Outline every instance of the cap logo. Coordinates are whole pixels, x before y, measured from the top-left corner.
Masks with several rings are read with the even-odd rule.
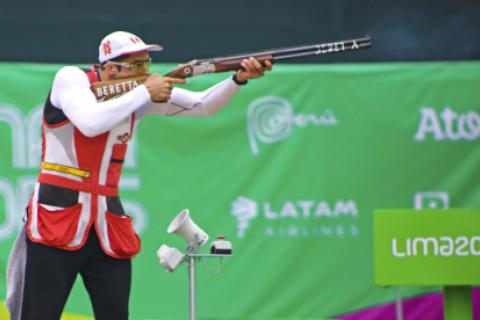
[[[103,47],[104,55],[107,56],[111,54],[112,53],[111,44],[109,40],[102,44]]]
[[[139,38],[135,36],[134,37],[130,37],[130,41],[135,44],[143,43],[141,42],[143,41]]]

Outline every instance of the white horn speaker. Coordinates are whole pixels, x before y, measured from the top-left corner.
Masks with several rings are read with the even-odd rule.
[[[167,230],[168,233],[176,233],[183,237],[186,241],[190,243],[194,243],[195,239],[195,235],[197,235],[198,242],[197,245],[200,246],[204,245],[208,241],[209,237],[208,234],[199,227],[191,218],[189,214],[189,210],[185,209],[176,216],[170,224]]]

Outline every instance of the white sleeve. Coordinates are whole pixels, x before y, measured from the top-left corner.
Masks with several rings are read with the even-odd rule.
[[[55,77],[51,92],[50,99],[53,106],[62,110],[69,120],[86,136],[91,137],[101,134],[110,130],[127,117],[141,107],[151,101],[149,93],[145,86],[141,85],[129,92],[117,98],[102,102],[98,102],[90,88],[90,83],[87,76],[84,71],[76,67],[68,66],[59,70]]]
[[[145,115],[151,115],[190,116],[206,116],[214,114],[226,106],[230,100],[238,90],[239,86],[229,76],[229,78],[217,84],[202,92],[194,92],[179,88],[173,88],[170,100],[165,103],[157,103],[151,102],[146,105],[139,113],[140,116]]]

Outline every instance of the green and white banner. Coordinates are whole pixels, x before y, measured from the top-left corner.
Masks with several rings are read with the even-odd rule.
[[[131,302],[131,319],[186,319],[188,314],[188,269],[183,265],[172,273],[165,273],[155,254],[161,243],[184,250],[186,244],[179,236],[167,234],[167,225],[183,209],[188,208],[194,221],[214,239],[221,234],[233,243],[234,256],[223,260],[221,274],[213,275],[219,264],[214,260],[203,260],[197,266],[197,314],[200,319],[306,319],[331,317],[393,300],[396,294],[392,288],[374,286],[373,210],[403,208],[409,209],[480,208],[480,94],[480,62],[437,63],[296,65],[276,65],[269,74],[242,87],[226,109],[213,116],[199,118],[149,117],[142,120],[128,154],[121,185],[125,209],[134,217],[135,227],[142,237],[142,252],[135,258]],[[0,270],[5,271],[10,248],[20,227],[25,205],[35,182],[40,159],[42,106],[59,65],[0,63]],[[86,293],[79,279],[66,307],[68,313],[91,316],[92,310]],[[218,74],[190,79],[185,87],[196,91],[203,90],[230,75]],[[412,287],[405,288],[405,295],[417,295],[437,287]],[[153,71],[164,73],[174,65],[157,65]],[[0,296],[5,297],[4,276],[0,282]]]

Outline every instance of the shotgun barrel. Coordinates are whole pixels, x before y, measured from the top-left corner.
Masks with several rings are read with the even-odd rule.
[[[347,40],[299,46],[274,49],[260,51],[215,58],[194,60],[178,67],[166,74],[166,76],[174,77],[185,78],[201,74],[222,72],[242,69],[241,64],[242,60],[250,57],[254,57],[263,65],[267,59],[273,63],[286,60],[303,57],[322,55],[369,48],[372,44],[372,40],[370,36]]]

